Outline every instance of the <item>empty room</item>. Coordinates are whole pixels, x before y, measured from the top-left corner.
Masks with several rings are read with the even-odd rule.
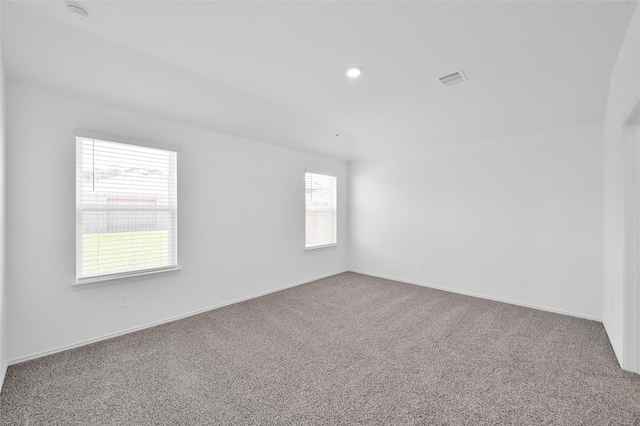
[[[0,425],[640,425],[640,6],[634,1],[1,1],[0,11]]]

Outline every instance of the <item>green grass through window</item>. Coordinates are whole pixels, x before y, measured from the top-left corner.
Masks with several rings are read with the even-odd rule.
[[[169,262],[169,230],[158,230],[154,231],[114,232],[83,234],[83,276],[104,274],[166,266]]]

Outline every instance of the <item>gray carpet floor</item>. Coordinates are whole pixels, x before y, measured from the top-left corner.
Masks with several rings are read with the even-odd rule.
[[[601,323],[350,273],[346,273],[138,332],[10,367],[0,397],[1,425],[199,425],[222,424],[255,425],[282,424],[339,425],[640,425],[640,376],[620,370]]]

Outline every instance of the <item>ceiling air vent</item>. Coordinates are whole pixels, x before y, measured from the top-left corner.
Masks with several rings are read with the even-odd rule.
[[[439,80],[443,86],[449,86],[457,84],[468,80],[466,76],[462,70],[458,70],[454,72],[440,77],[439,76]]]

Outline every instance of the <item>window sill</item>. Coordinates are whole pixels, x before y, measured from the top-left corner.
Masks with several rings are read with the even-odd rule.
[[[182,268],[178,266],[173,268],[135,273],[135,272],[128,275],[113,276],[113,277],[106,276],[87,279],[79,282],[74,282],[70,285],[75,289],[82,289],[117,284],[125,282],[135,281],[169,275],[173,275],[179,272]]]
[[[317,246],[309,247],[305,247],[304,251],[306,252],[310,252],[327,249],[337,248],[338,246],[337,242],[336,244],[330,244]]]

